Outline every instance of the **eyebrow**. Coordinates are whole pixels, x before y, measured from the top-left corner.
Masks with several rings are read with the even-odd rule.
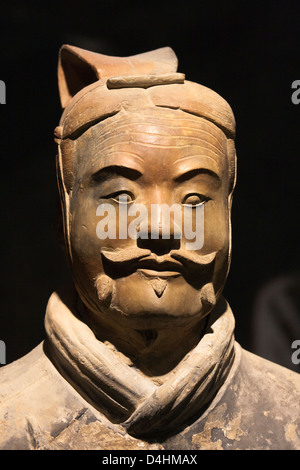
[[[199,174],[206,174],[213,177],[219,181],[217,182],[221,182],[220,176],[214,171],[210,169],[206,168],[199,167],[197,168],[190,169],[175,177],[173,181],[179,182],[183,182],[188,180],[198,175]]]
[[[103,167],[99,170],[92,174],[91,177],[92,182],[96,182],[98,183],[103,181],[107,179],[108,174],[111,176],[122,176],[133,181],[137,179],[142,175],[141,171],[134,168],[129,167],[125,165],[116,164],[114,165],[108,165]]]
[[[174,180],[180,182],[185,181],[192,178],[198,174],[207,174],[222,182],[219,173],[220,169],[218,164],[212,157],[205,155],[193,155],[191,156],[183,157],[175,162],[176,169],[174,173]]]

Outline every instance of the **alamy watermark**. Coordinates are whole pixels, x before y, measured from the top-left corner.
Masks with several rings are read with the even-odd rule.
[[[0,365],[2,365],[6,364],[6,345],[4,341],[0,340]]]
[[[119,206],[118,215],[114,204],[110,203],[105,203],[98,205],[95,215],[104,217],[98,222],[96,230],[97,237],[102,240],[107,239],[155,239],[181,239],[190,240],[186,244],[186,250],[198,250],[202,248],[204,243],[204,204],[202,203],[195,206],[187,205],[174,204],[170,206],[167,204],[151,204],[150,211],[150,225],[149,222],[149,213],[146,205],[136,203],[128,204],[126,196],[121,196],[118,202]]]
[[[6,104],[6,86],[4,81],[0,80],[0,104]]]
[[[292,354],[291,359],[293,364],[297,365],[300,364],[300,340],[294,340],[291,346],[292,349],[296,349],[295,350]]]
[[[291,100],[293,104],[298,105],[300,102],[300,80],[296,80],[292,82],[291,88],[295,90],[292,94],[291,96]]]

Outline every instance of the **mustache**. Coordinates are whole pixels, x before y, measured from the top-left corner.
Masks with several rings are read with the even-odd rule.
[[[195,269],[207,266],[214,262],[217,253],[216,251],[208,254],[202,255],[197,254],[191,250],[187,250],[183,248],[179,250],[172,250],[166,255],[158,255],[152,252],[148,249],[143,249],[136,247],[130,247],[128,248],[112,250],[102,248],[101,253],[104,259],[112,263],[114,263],[119,267],[129,265],[134,263],[138,264],[143,261],[150,261],[157,265],[166,264],[176,266],[181,266],[188,269]]]

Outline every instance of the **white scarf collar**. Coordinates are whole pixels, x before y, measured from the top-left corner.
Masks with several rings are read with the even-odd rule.
[[[223,299],[210,315],[207,327],[204,335],[196,347],[185,356],[167,381],[161,385],[157,385],[134,368],[124,363],[116,352],[97,339],[91,329],[77,317],[75,298],[64,301],[55,291],[49,300],[46,312],[45,323],[47,338],[46,344],[51,359],[62,374],[86,400],[109,418],[112,422],[122,424],[128,433],[136,437],[151,437],[179,432],[183,427],[196,419],[212,400],[227,377],[234,361],[234,317],[228,303]]]

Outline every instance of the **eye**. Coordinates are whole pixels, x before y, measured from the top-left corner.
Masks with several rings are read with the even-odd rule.
[[[119,204],[128,204],[134,201],[134,196],[131,192],[127,191],[119,191],[121,192],[114,193],[107,196],[107,198],[111,198],[112,199]]]
[[[209,200],[212,199],[207,196],[202,195],[198,193],[194,193],[186,195],[183,201],[183,205],[190,207],[196,207],[201,205],[205,203]]]

